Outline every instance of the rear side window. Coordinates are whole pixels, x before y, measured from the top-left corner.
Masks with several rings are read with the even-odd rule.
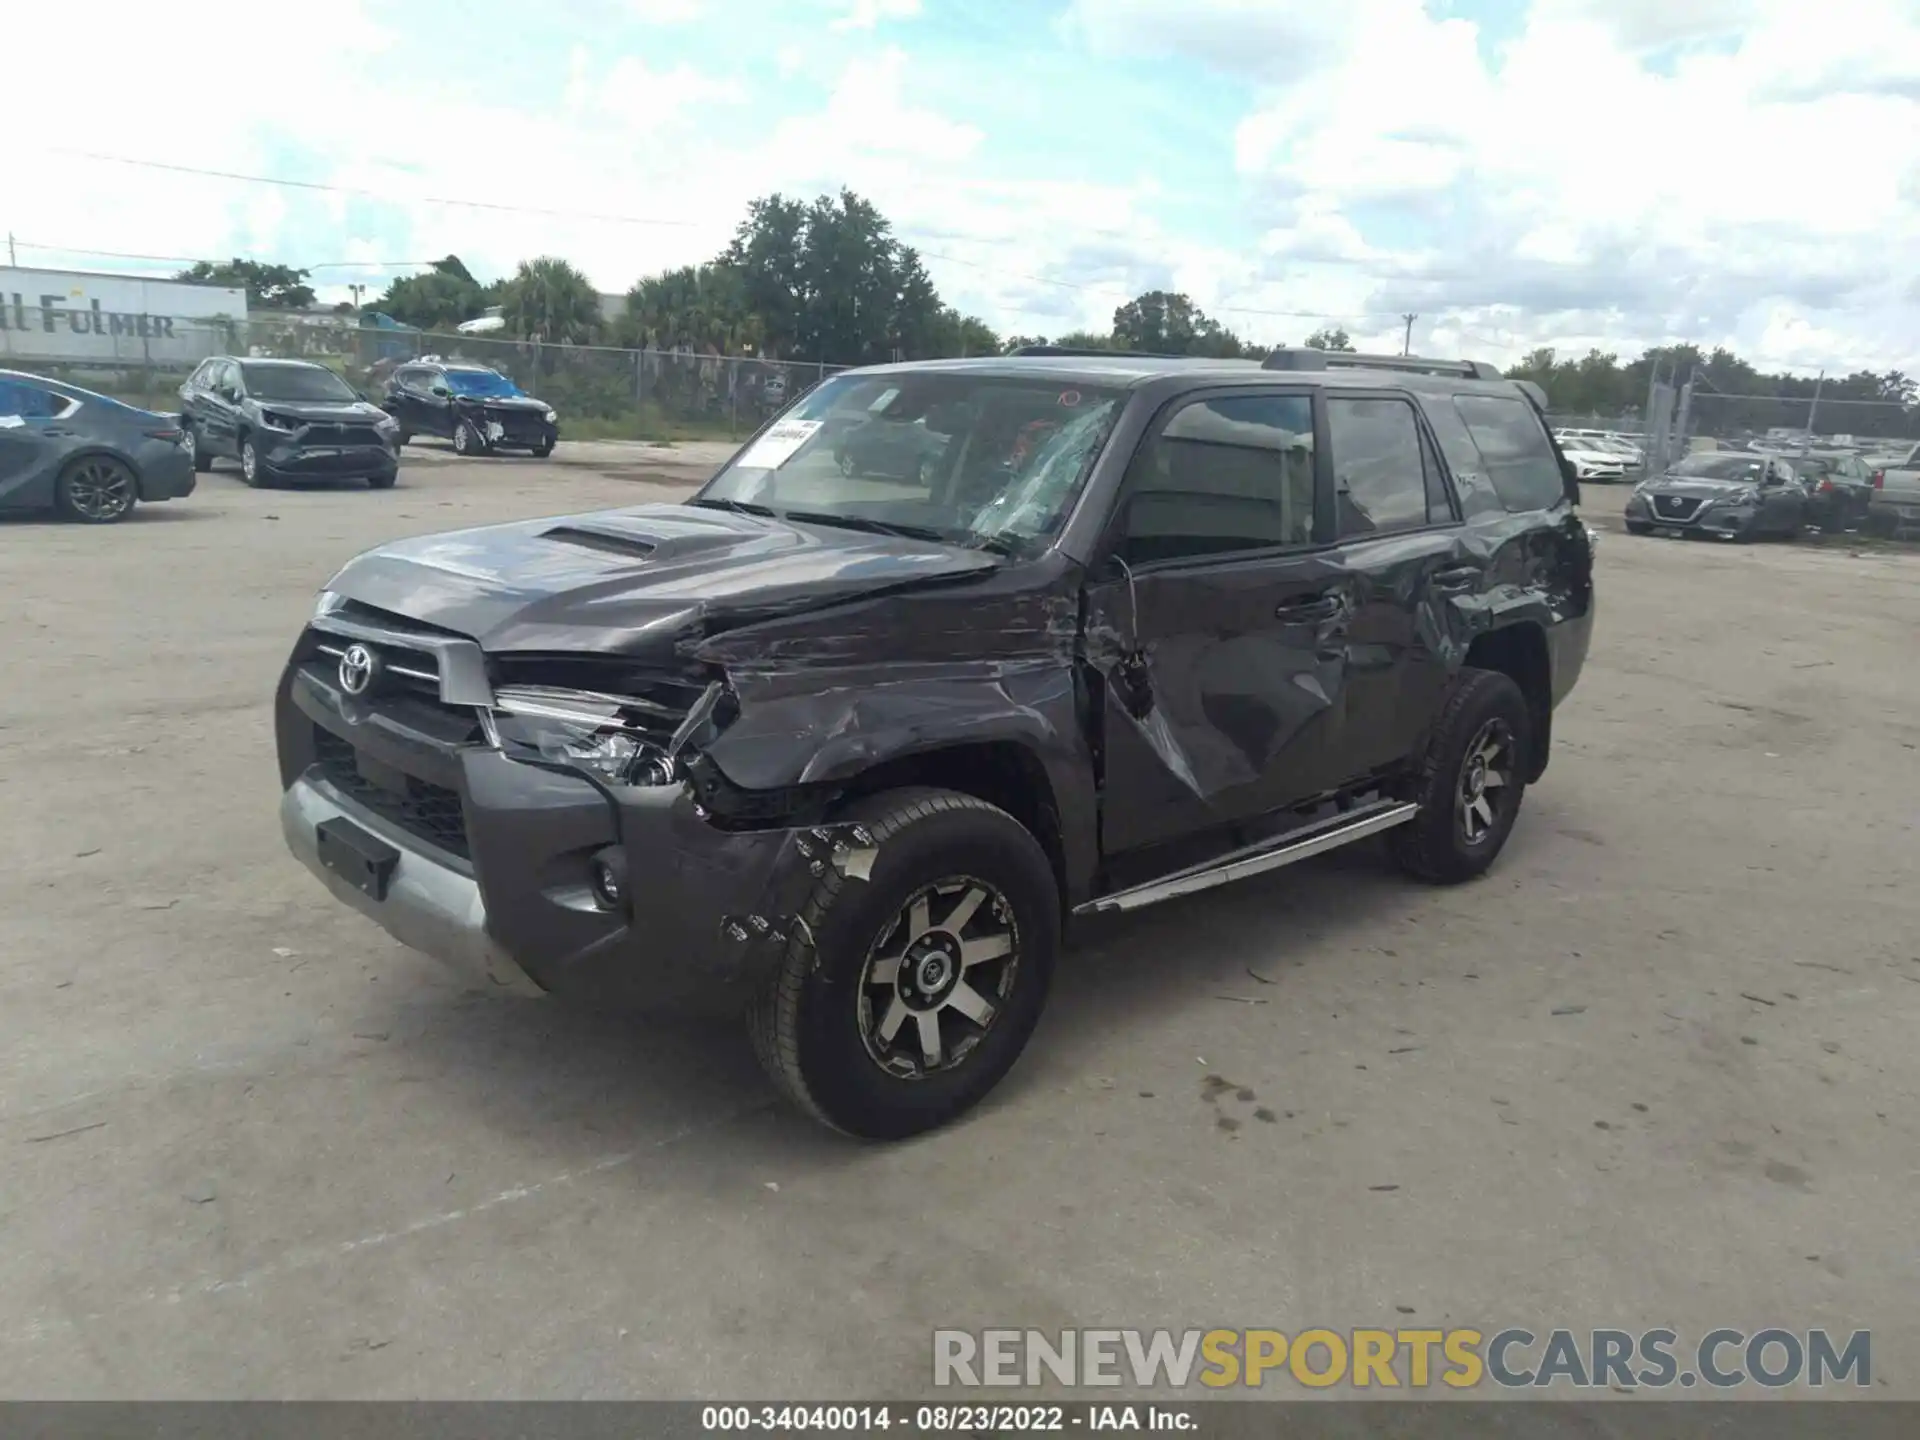
[[[1122,555],[1132,563],[1310,545],[1314,532],[1314,443],[1312,401],[1307,395],[1228,396],[1186,404],[1137,454],[1128,478]]]
[[[10,380],[0,380],[0,415],[39,419],[53,418],[63,413],[67,404],[64,398],[37,387]]]
[[[1485,473],[1508,512],[1547,509],[1566,498],[1566,484],[1540,418],[1524,399],[1482,395],[1458,395],[1453,398],[1454,408],[1465,425],[1483,461]]]
[[[1341,538],[1381,534],[1425,526],[1429,522],[1431,501],[1426,471],[1426,456],[1411,403],[1399,398],[1335,398],[1327,401],[1330,442]]]

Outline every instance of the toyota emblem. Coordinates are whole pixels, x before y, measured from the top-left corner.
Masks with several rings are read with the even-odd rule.
[[[339,684],[346,694],[357,697],[365,695],[371,688],[378,673],[380,664],[378,656],[365,645],[356,643],[348,647],[341,656],[338,671]]]

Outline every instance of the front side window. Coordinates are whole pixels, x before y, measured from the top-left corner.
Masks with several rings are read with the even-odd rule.
[[[1334,398],[1327,401],[1330,445],[1339,518],[1339,532],[1342,538],[1386,533],[1424,526],[1429,521],[1429,496],[1421,438],[1411,403],[1399,398]]]
[[[1483,461],[1485,473],[1505,508],[1512,512],[1547,509],[1568,498],[1566,483],[1537,412],[1522,398],[1491,395],[1455,395],[1452,406],[1467,429]]]
[[[1137,453],[1124,490],[1120,554],[1130,564],[1309,545],[1314,539],[1314,430],[1311,398],[1298,393],[1202,399],[1183,406]]]
[[[710,482],[691,503],[745,509],[816,523],[1023,552],[1040,548],[1058,530],[1105,440],[1126,392],[1065,381],[930,372],[832,377],[807,394]]]

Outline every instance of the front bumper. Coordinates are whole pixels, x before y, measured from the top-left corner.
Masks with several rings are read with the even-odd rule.
[[[278,441],[262,453],[261,459],[266,469],[275,476],[290,479],[357,478],[392,475],[398,471],[398,456],[387,444],[359,445],[313,445],[292,439]]]
[[[338,897],[406,944],[502,991],[549,992],[624,1009],[704,1014],[737,1013],[795,928],[822,854],[816,830],[724,831],[711,824],[684,785],[606,789],[577,774],[519,762],[486,744],[362,708],[298,664],[283,676],[275,711],[282,780],[281,822],[289,849]],[[400,852],[383,899],[375,899],[327,868],[320,854],[317,827],[335,817],[345,819]],[[381,776],[458,797],[452,832],[438,812],[432,828],[409,822],[409,811],[376,786]],[[611,859],[627,876],[623,902],[610,906],[594,891],[594,865]]]
[[[1624,512],[1627,521],[1634,524],[1645,524],[1656,528],[1718,536],[1730,536],[1743,533],[1751,527],[1756,517],[1756,507],[1752,505],[1731,506],[1705,502],[1684,518],[1660,513],[1646,497],[1636,495],[1628,499]]]
[[[468,416],[478,427],[489,445],[503,448],[548,449],[558,442],[558,423],[549,423],[538,415],[527,412],[478,412]]]

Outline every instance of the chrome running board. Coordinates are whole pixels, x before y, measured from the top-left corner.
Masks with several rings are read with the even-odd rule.
[[[1129,911],[1283,867],[1379,833],[1414,819],[1420,807],[1410,802],[1383,800],[1319,821],[1211,861],[1078,905],[1075,915],[1113,913]]]

